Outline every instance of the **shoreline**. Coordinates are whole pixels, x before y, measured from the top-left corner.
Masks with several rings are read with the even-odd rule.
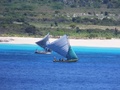
[[[120,48],[120,39],[105,39],[103,40],[99,39],[69,39],[70,45],[73,46],[78,46],[93,47],[109,47]],[[0,37],[0,44],[3,44],[1,43],[6,44],[31,44],[35,45],[35,41],[36,42],[42,39],[43,38],[38,38],[24,37]],[[50,38],[49,41],[52,42],[56,40],[58,39],[56,38],[57,39],[53,38]]]

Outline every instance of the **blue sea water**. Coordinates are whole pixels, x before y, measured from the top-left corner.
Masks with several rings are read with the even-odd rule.
[[[72,63],[58,63],[53,62],[53,57],[56,56],[57,58],[61,57],[61,56],[54,52],[50,55],[39,54],[35,54],[34,51],[37,49],[42,49],[35,45],[26,45],[6,44],[0,44],[0,90],[120,90],[120,48],[109,48],[89,47],[72,47],[73,49],[76,53],[79,59],[78,62]]]

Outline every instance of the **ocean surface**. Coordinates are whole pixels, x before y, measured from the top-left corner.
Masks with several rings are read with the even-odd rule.
[[[79,59],[78,62],[71,63],[67,63],[53,62],[53,57],[60,58],[61,56],[54,52],[51,53],[53,54],[48,55],[40,54],[36,54],[33,52],[37,49],[42,50],[42,48],[41,48],[36,45],[26,45],[6,44],[0,44],[0,90],[120,90],[120,48],[110,48],[90,47],[72,47],[73,49],[76,53]]]

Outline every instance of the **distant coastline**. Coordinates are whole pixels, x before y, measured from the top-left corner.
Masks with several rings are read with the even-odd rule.
[[[102,39],[104,40],[98,39],[69,39],[71,47],[72,46],[80,46],[95,47],[111,47],[120,48],[120,39]],[[36,42],[42,39],[43,38],[38,38],[24,37],[0,37],[0,43],[13,44],[33,44],[34,46],[35,42]],[[56,38],[50,38],[50,42],[52,42],[56,40]]]

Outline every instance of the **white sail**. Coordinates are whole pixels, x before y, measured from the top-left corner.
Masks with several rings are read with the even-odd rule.
[[[68,60],[73,59],[77,59],[77,57],[75,53],[72,49],[69,43],[68,39],[66,35],[63,36],[59,39],[51,43],[47,44],[47,47],[51,49],[61,55],[67,58]]]
[[[47,44],[49,44],[49,32],[43,39],[37,42],[36,43],[36,44],[45,49]]]

